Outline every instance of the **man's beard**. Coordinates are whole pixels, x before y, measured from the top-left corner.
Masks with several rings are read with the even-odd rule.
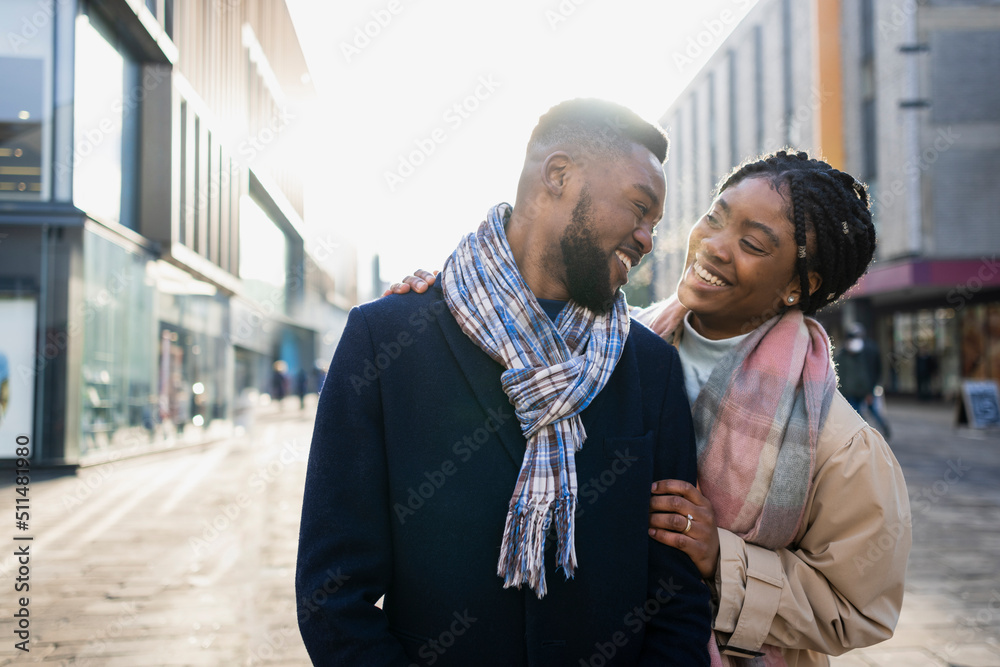
[[[612,309],[618,291],[612,288],[610,271],[607,255],[600,249],[594,234],[591,215],[591,200],[588,187],[584,186],[572,214],[571,223],[565,230],[560,242],[566,273],[567,287],[572,300],[597,314],[604,314]]]

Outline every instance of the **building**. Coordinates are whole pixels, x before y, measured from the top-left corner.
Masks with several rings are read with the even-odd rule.
[[[654,299],[670,294],[681,273],[688,229],[707,209],[720,178],[746,158],[790,146],[810,151],[869,184],[880,245],[873,267],[846,299],[819,314],[835,338],[847,322],[861,321],[878,340],[885,359],[882,382],[891,392],[952,397],[962,378],[1000,378],[1000,232],[1000,85],[1000,6],[996,2],[943,0],[760,0],[725,40],[713,42],[717,26],[728,22],[725,12],[687,45],[679,45],[672,58],[678,68],[691,61],[685,49],[718,47],[713,56],[660,120],[673,141],[667,168],[668,196],[656,248],[656,259],[647,271]]]
[[[300,378],[314,392],[318,381],[317,360],[329,360],[348,309],[356,300],[356,259],[339,240],[311,232],[303,218],[307,110],[316,93],[283,0],[6,0],[0,4],[0,79],[5,83],[0,112],[0,377],[6,369],[6,398],[0,428],[0,458],[12,457],[15,434],[29,435],[36,463],[75,465],[227,435],[257,405],[257,393],[294,392]],[[279,383],[274,364],[286,370]]]

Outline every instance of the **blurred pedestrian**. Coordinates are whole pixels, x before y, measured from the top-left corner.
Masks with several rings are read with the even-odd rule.
[[[930,344],[921,344],[916,359],[915,367],[918,393],[918,398],[923,401],[931,400],[934,394],[933,389],[933,382],[938,370],[938,363],[937,358]]]
[[[298,395],[300,402],[300,410],[305,410],[305,397],[308,392],[309,377],[304,367],[300,367],[298,372],[296,375],[296,394]]]
[[[274,362],[270,383],[272,400],[278,403],[279,408],[283,408],[283,399],[287,396],[288,392],[287,364],[282,360],[278,360]]]
[[[891,437],[890,427],[880,408],[879,389],[878,385],[881,374],[881,355],[875,342],[865,338],[865,328],[859,323],[853,323],[847,327],[847,337],[844,345],[835,356],[840,391],[859,415],[863,415],[863,410],[867,411],[875,422],[876,426],[887,440]]]

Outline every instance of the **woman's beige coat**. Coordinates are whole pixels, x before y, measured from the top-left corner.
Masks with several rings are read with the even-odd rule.
[[[720,560],[714,587],[718,606],[715,627],[719,642],[758,651],[762,643],[785,647],[784,655],[790,667],[829,665],[827,654],[834,655],[882,641],[892,636],[901,608],[907,559],[911,544],[911,517],[906,487],[899,465],[882,436],[866,424],[838,392],[833,401],[817,447],[814,478],[801,527],[792,548],[773,551],[747,543],[734,534],[720,527]]]

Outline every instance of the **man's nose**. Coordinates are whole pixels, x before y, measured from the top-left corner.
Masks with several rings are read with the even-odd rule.
[[[652,230],[652,225],[646,224],[644,223],[637,226],[633,234],[633,238],[638,245],[640,251],[643,256],[650,253],[653,249]]]

